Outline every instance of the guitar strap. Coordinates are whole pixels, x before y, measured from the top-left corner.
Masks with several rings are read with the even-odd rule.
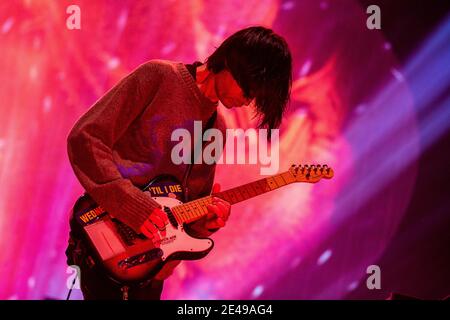
[[[195,151],[191,152],[191,159],[190,163],[187,168],[183,177],[182,184],[184,191],[185,189],[184,196],[184,201],[186,202],[188,201],[189,191],[187,186],[187,182],[191,173],[193,165],[194,165]],[[205,126],[204,131],[208,130],[208,129],[212,128],[217,118],[217,110],[214,111],[214,112],[208,120]],[[202,146],[202,151],[203,149],[203,144]],[[195,150],[195,148],[192,149]],[[195,145],[195,140],[194,143]]]

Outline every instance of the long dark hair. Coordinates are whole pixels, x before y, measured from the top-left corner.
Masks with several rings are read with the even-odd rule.
[[[207,68],[212,72],[217,73],[225,69],[229,70],[233,77],[242,89],[246,97],[255,99],[257,113],[260,117],[259,127],[271,129],[279,127],[284,113],[289,100],[292,82],[292,60],[289,48],[285,40],[270,29],[260,26],[255,26],[238,31],[226,39],[207,59]]]

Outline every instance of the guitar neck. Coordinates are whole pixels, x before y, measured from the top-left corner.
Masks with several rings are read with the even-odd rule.
[[[286,172],[265,178],[233,188],[214,194],[214,196],[222,199],[233,205],[239,202],[255,197],[259,195],[279,188],[297,181],[288,170]],[[172,211],[179,223],[189,223],[199,219],[208,213],[207,206],[212,203],[212,196],[207,196],[172,208]]]
[[[294,178],[287,172],[281,174],[265,178],[230,189],[224,191],[213,195],[224,200],[225,200],[231,204],[235,204],[257,196],[264,193],[280,188],[288,184],[296,182]]]
[[[333,170],[326,165],[306,165],[302,166],[292,165],[288,171],[249,183],[227,190],[214,194],[214,196],[229,202],[232,205],[245,200],[255,197],[259,195],[279,188],[295,182],[300,182],[315,183],[324,178],[328,179],[332,178],[334,174]],[[213,196],[208,196],[176,206],[171,209],[178,223],[189,223],[199,219],[208,213],[207,206],[213,202]]]

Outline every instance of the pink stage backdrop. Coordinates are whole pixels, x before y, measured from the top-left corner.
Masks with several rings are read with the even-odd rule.
[[[68,235],[68,212],[82,189],[72,171],[66,153],[66,137],[74,122],[108,89],[141,63],[154,58],[191,62],[205,59],[224,38],[241,28],[257,24],[271,27],[286,38],[292,49],[294,60],[294,83],[291,105],[280,130],[280,172],[292,164],[325,163],[335,168],[335,179],[314,185],[296,184],[235,206],[227,226],[213,237],[217,246],[210,255],[201,261],[183,262],[166,282],[163,294],[164,299],[277,299],[288,295],[299,299],[341,298],[358,286],[368,266],[382,253],[402,217],[415,177],[415,162],[410,163],[410,174],[401,180],[391,181],[403,168],[394,164],[388,176],[374,173],[372,169],[406,137],[414,142],[409,154],[416,154],[415,122],[408,91],[396,66],[395,58],[380,33],[365,29],[365,10],[354,1],[284,1],[271,0],[113,1],[50,1],[14,0],[0,3],[0,295],[1,299],[63,299],[67,293],[67,270],[64,253]],[[260,178],[259,165],[218,165],[216,180],[225,188]],[[230,128],[248,128],[254,126],[252,109],[228,110],[220,108]],[[380,119],[386,111],[402,115],[401,125],[394,137],[380,134],[380,129],[389,132]],[[66,29],[66,7],[75,3],[81,8],[81,30]],[[284,286],[283,275],[294,272],[299,274],[298,283]],[[380,93],[389,85],[395,86],[395,96]],[[398,98],[402,101],[391,110],[382,109]],[[380,197],[378,193],[388,183],[392,185]],[[75,290],[73,298],[81,298],[80,290]],[[361,237],[357,244],[352,240],[352,235]]]

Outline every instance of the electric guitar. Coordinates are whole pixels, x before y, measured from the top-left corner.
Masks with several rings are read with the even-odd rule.
[[[207,214],[207,205],[212,204],[212,196],[203,197],[193,201],[183,203],[184,190],[179,182],[171,176],[163,175],[154,179],[142,189],[150,197],[160,204],[169,221],[160,240],[154,241],[134,232],[131,228],[111,216],[95,203],[93,199],[87,194],[80,197],[75,204],[73,211],[75,224],[85,240],[97,263],[106,271],[109,276],[120,283],[127,284],[139,283],[152,278],[161,270],[165,263],[171,260],[196,260],[204,257],[210,252],[214,245],[213,239],[196,238],[188,234],[185,225],[195,221]],[[295,182],[315,183],[324,178],[329,179],[333,177],[333,170],[326,165],[292,165],[288,171],[214,194],[214,196],[227,201],[232,205]]]

